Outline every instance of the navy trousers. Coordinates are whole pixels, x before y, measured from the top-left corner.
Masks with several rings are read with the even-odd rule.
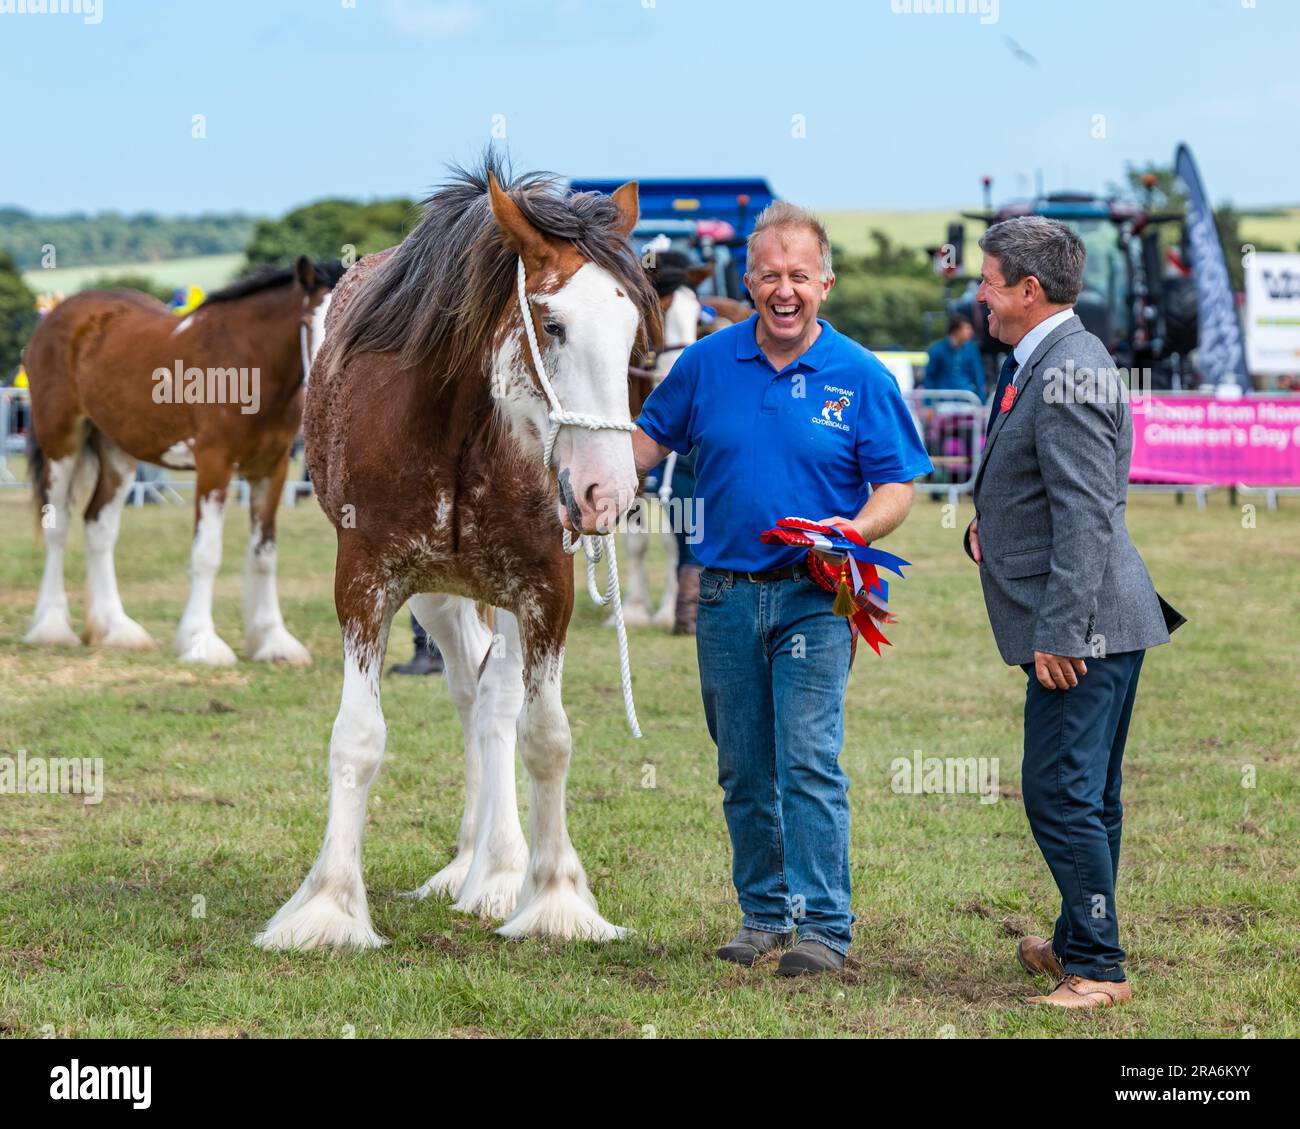
[[[1054,930],[1053,948],[1066,973],[1104,981],[1124,981],[1124,950],[1120,947],[1115,898],[1122,828],[1121,767],[1144,651],[1136,651],[1086,659],[1087,673],[1070,690],[1047,690],[1038,683],[1032,663],[1023,665],[1028,677],[1024,722],[1023,798],[1031,830],[1061,893],[1061,911]]]

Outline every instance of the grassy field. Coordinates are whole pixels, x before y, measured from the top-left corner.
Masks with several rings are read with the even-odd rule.
[[[24,272],[24,281],[37,294],[56,292],[71,295],[97,279],[125,274],[144,274],[154,281],[173,288],[197,285],[209,292],[218,289],[233,278],[244,259],[241,253],[192,257],[158,262],[128,263],[109,265],[61,267],[51,270],[31,270]]]
[[[509,942],[441,903],[400,898],[449,860],[461,811],[461,740],[443,680],[385,682],[388,758],[372,793],[365,868],[375,924],[393,943],[365,954],[264,954],[249,938],[300,882],[318,849],[325,813],[327,744],[340,686],[340,648],[331,600],[332,534],[312,501],[282,515],[281,560],[286,621],[316,656],[311,669],[182,669],[166,649],[185,596],[190,517],[183,506],[127,511],[119,557],[125,606],[162,644],[154,653],[50,652],[22,646],[41,561],[25,495],[0,493],[0,755],[103,757],[108,786],[98,806],[74,796],[0,795],[0,1032],[12,1036],[739,1036],[1300,1036],[1300,793],[1295,670],[1300,507],[1292,502],[1248,528],[1221,495],[1204,511],[1162,497],[1134,499],[1130,526],[1160,587],[1192,622],[1147,660],[1126,766],[1126,834],[1119,902],[1136,999],[1113,1012],[1063,1014],[1023,1006],[1034,985],[1013,961],[1015,938],[1051,926],[1055,890],[1028,832],[1017,783],[1023,675],[999,663],[960,534],[970,507],[946,523],[944,507],[923,499],[891,545],[916,564],[894,595],[901,618],[884,659],[861,653],[850,684],[845,765],[852,779],[854,909],[860,919],[845,976],[778,982],[769,963],[744,971],[709,955],[738,922],[714,756],[700,709],[693,640],[636,632],[631,647],[644,741],[630,740],[622,715],[613,635],[581,594],[567,652],[566,700],[576,741],[570,792],[570,829],[605,917],[637,931],[624,943]],[[889,762],[920,749],[927,756],[1000,757],[1000,797],[894,794]],[[246,531],[243,512],[231,511],[216,616],[222,635],[239,650],[238,573]],[[74,621],[82,610],[80,532],[70,558]],[[392,657],[408,656],[409,638],[399,620]],[[655,766],[656,787],[643,787],[644,765]]]

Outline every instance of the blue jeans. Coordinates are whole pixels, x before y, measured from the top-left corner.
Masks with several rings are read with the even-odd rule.
[[[1145,651],[1136,651],[1086,659],[1087,672],[1071,690],[1047,690],[1038,683],[1032,664],[1023,664],[1028,678],[1024,719],[1023,799],[1031,830],[1062,895],[1061,911],[1053,932],[1053,949],[1065,972],[1100,981],[1126,980],[1115,902],[1122,832],[1122,761]]]
[[[806,576],[757,584],[740,577],[731,582],[708,568],[701,574],[697,642],[702,694],[709,731],[718,748],[719,777],[733,853],[733,879],[746,928],[775,932],[798,929],[801,939],[814,938],[840,954],[848,953],[854,916],[850,909],[848,778],[839,765],[851,639],[849,621],[832,613],[833,596]]]

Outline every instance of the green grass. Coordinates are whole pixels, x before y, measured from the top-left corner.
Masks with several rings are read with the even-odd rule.
[[[313,1035],[795,1036],[1180,1036],[1300,1036],[1300,799],[1295,670],[1300,506],[1259,514],[1253,530],[1222,499],[1202,511],[1164,497],[1134,499],[1130,523],[1159,587],[1192,619],[1172,643],[1148,656],[1126,763],[1126,833],[1119,903],[1136,993],[1133,1004],[1103,1013],[1047,1013],[1021,1004],[1034,986],[1012,959],[1015,937],[1050,927],[1056,893],[1027,828],[1017,785],[1023,676],[997,660],[973,568],[959,550],[968,507],[946,525],[944,508],[923,498],[892,545],[916,564],[894,595],[901,618],[884,659],[861,653],[850,683],[844,763],[852,779],[854,909],[860,919],[847,975],[805,983],[776,981],[770,963],[748,971],[717,963],[709,953],[738,923],[714,757],[700,708],[693,640],[637,631],[631,649],[644,741],[631,741],[622,716],[613,636],[581,593],[567,653],[566,701],[576,742],[570,789],[570,829],[605,917],[637,931],[626,943],[509,942],[440,903],[399,898],[449,861],[461,810],[461,741],[444,681],[385,681],[388,757],[372,794],[365,869],[375,923],[392,944],[363,954],[264,954],[249,937],[300,883],[319,846],[325,812],[327,744],[340,686],[340,649],[331,598],[332,533],[313,501],[282,513],[281,567],[286,620],[316,657],[311,669],[187,669],[173,663],[167,647],[183,603],[190,525],[186,506],[127,511],[119,556],[125,605],[162,644],[154,653],[52,652],[22,646],[41,563],[25,496],[0,491],[0,755],[103,757],[108,791],[97,807],[72,796],[0,796],[0,1031],[17,1036]],[[894,795],[889,762],[918,748],[928,755],[1001,757],[1001,797]],[[215,619],[226,640],[239,650],[238,569],[245,537],[244,512],[231,511]],[[74,619],[82,611],[80,533],[70,558]],[[393,658],[409,655],[403,616],[394,633]],[[1255,766],[1256,787],[1242,788],[1243,766]],[[643,765],[655,766],[656,788],[643,787]]]
[[[175,288],[196,285],[207,291],[219,289],[233,278],[244,259],[243,254],[234,253],[191,257],[159,262],[137,262],[107,265],[61,267],[50,270],[31,270],[24,272],[24,281],[37,294],[57,292],[70,295],[79,291],[94,280],[126,274],[145,274],[155,282]]]

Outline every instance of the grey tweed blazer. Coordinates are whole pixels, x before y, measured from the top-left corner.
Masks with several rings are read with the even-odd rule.
[[[1132,421],[1127,394],[1115,374],[1114,361],[1100,341],[1075,316],[1049,332],[1018,375],[1016,395],[1008,412],[995,403],[983,458],[973,488],[983,562],[980,572],[986,606],[1000,654],[1007,664],[1032,663],[1035,651],[1086,659],[1151,647],[1170,640],[1159,597],[1126,527],[1126,500],[1132,441]],[[969,527],[964,544],[970,556]]]

